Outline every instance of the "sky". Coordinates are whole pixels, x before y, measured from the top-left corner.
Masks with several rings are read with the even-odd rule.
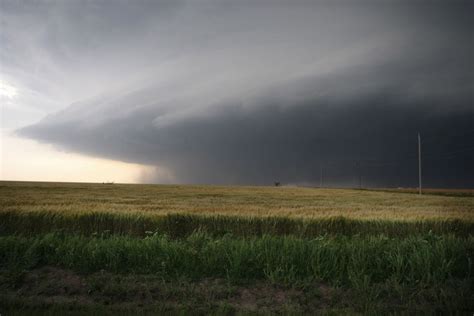
[[[0,0],[0,49],[1,157],[0,180],[168,183],[271,185],[276,181],[286,184],[355,187],[415,187],[418,183],[418,132],[421,136],[423,184],[430,187],[474,188],[474,29],[472,1],[400,0],[271,1],[267,0],[177,1],[18,1]]]

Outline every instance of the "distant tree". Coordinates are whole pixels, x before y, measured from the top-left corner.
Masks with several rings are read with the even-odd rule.
[[[277,187],[281,185],[281,183],[277,181],[276,181],[275,180],[274,185]]]

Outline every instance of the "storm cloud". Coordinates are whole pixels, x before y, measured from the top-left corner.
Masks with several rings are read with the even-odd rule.
[[[156,2],[119,3],[111,6],[86,2],[81,6],[58,4],[31,6],[2,2],[2,20],[7,29],[2,34],[9,48],[2,52],[2,65],[10,77],[26,82],[29,67],[42,66],[42,82],[54,92],[64,86],[68,95],[81,100],[50,114],[37,123],[17,130],[19,135],[52,144],[64,150],[123,161],[157,166],[170,172],[175,183],[270,184],[274,182],[317,185],[323,177],[324,185],[357,186],[361,180],[364,186],[415,186],[417,179],[417,132],[422,134],[424,177],[427,186],[474,187],[474,64],[473,26],[469,14],[474,8],[469,2],[405,1],[346,1],[292,2],[277,1],[187,2]],[[14,54],[14,46],[43,52],[36,65],[20,64],[28,57]],[[40,24],[41,34],[35,35],[24,29],[25,21]],[[43,92],[35,76],[28,84]],[[163,182],[158,174],[143,181]]]

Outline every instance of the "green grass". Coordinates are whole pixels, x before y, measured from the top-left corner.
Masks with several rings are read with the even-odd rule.
[[[118,276],[131,276],[150,275],[169,283],[186,281],[190,288],[206,280],[225,280],[229,287],[253,284],[260,282],[278,287],[300,289],[304,297],[311,297],[309,290],[317,284],[327,284],[330,289],[352,296],[344,299],[357,311],[367,311],[392,307],[416,310],[420,303],[433,306],[439,311],[470,311],[473,307],[472,277],[473,273],[474,238],[461,238],[451,235],[428,235],[403,238],[389,238],[385,236],[321,237],[312,239],[271,236],[240,238],[225,236],[218,238],[201,233],[195,233],[183,239],[171,239],[166,236],[154,235],[142,239],[115,235],[96,237],[87,237],[58,234],[50,234],[32,237],[12,236],[0,237],[0,271],[28,271],[44,266],[52,266],[71,270],[88,276],[106,271],[110,274],[97,284],[108,296],[119,300],[125,288],[118,285],[111,287]],[[299,308],[305,308],[304,302],[299,302]],[[13,298],[5,297],[12,304]]]
[[[236,236],[289,235],[309,238],[326,234],[350,236],[355,235],[373,235],[384,234],[391,237],[401,237],[428,233],[445,234],[449,233],[465,237],[470,236],[474,230],[474,222],[457,219],[401,220],[367,220],[346,218],[341,216],[315,219],[280,217],[247,217],[239,216],[170,214],[166,215],[99,212],[67,213],[49,212],[20,212],[9,211],[0,213],[0,235],[23,235],[30,236],[52,232],[61,232],[88,236],[105,233],[143,237],[150,233],[166,234],[173,238],[185,237],[196,231],[205,232],[214,236],[221,236],[229,233]]]
[[[450,278],[469,278],[473,271],[472,265],[474,246],[474,238],[465,239],[449,235],[441,236],[430,234],[423,236],[395,239],[382,236],[356,237],[320,237],[313,239],[303,239],[292,237],[265,236],[248,238],[238,238],[231,236],[215,238],[202,233],[196,233],[184,239],[176,240],[157,235],[142,239],[123,236],[114,236],[98,238],[54,234],[32,237],[9,236],[0,238],[0,256],[3,267],[16,267],[33,268],[39,265],[53,265],[84,272],[95,272],[104,269],[111,272],[122,273],[157,274],[165,278],[186,277],[193,279],[212,277],[239,280],[266,279],[272,281],[292,284],[317,280],[324,281],[334,285],[348,285],[357,287],[365,282],[374,283],[390,279],[402,284],[412,284],[420,283],[431,285],[443,282]]]

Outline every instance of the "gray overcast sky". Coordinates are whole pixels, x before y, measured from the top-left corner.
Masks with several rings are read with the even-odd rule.
[[[416,184],[416,132],[421,131],[424,140],[427,185],[474,187],[474,131],[473,2],[451,1],[83,1],[1,1],[0,5],[0,51],[1,79],[5,87],[15,87],[15,96],[2,93],[3,128],[15,129],[16,135],[54,145],[58,149],[119,161],[156,166],[170,174],[176,183],[270,184],[276,180],[286,183],[319,183],[321,165],[325,170],[327,184],[352,186],[360,172],[367,186],[408,186]],[[160,172],[143,176],[142,182],[163,182]]]

